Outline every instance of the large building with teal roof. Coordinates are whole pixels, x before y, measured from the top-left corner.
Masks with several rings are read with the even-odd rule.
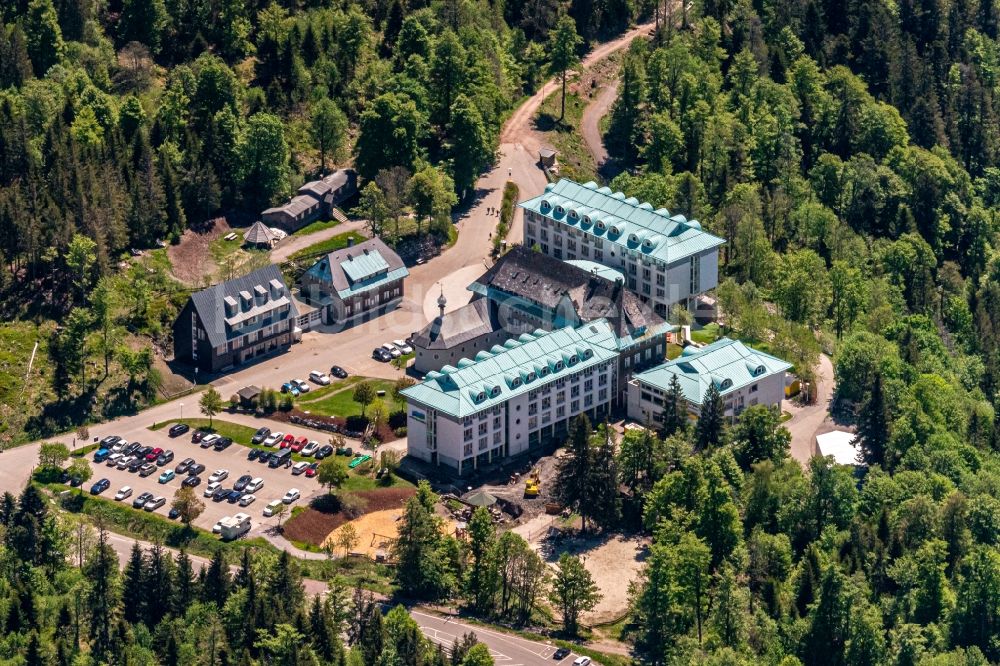
[[[404,281],[408,271],[399,256],[377,237],[330,253],[322,257],[305,272],[300,281],[300,296],[307,303],[322,310],[325,324],[346,324],[380,314],[398,305],[404,294]]]
[[[529,247],[538,246],[544,254],[565,260],[594,262],[620,272],[625,278],[627,287],[663,317],[674,303],[679,303],[693,311],[695,297],[718,286],[718,248],[726,241],[703,230],[699,222],[668,211],[591,182],[580,184],[566,178],[546,186],[544,193],[518,204],[524,211],[524,244]]]
[[[619,338],[607,320],[601,319],[579,326],[522,334],[490,349],[427,374],[423,381],[402,391],[407,401],[408,454],[431,464],[445,466],[461,476],[482,465],[529,452],[565,435],[571,419],[584,412],[596,420],[608,412],[614,399],[619,355]]]
[[[785,394],[785,372],[791,368],[790,364],[774,356],[754,349],[737,340],[722,338],[704,347],[686,346],[681,356],[646,371],[634,374],[628,383],[628,416],[637,421],[655,425],[661,421],[665,398],[668,394],[672,380],[677,379],[691,415],[697,418],[709,388],[714,384],[725,403],[725,414],[734,419],[747,407],[758,404],[780,406]]]

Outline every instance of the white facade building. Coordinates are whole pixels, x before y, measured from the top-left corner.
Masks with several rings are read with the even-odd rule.
[[[718,285],[718,247],[726,241],[702,230],[700,223],[652,206],[591,182],[581,185],[566,178],[547,186],[544,193],[519,204],[524,210],[524,244],[529,247],[538,246],[544,254],[560,259],[592,261],[618,271],[625,276],[626,286],[662,316],[666,316],[671,305],[679,302],[693,311],[695,297]]]
[[[644,372],[635,374],[629,382],[627,391],[628,416],[637,421],[655,425],[661,422],[665,398],[668,394],[672,378],[677,377],[689,411],[693,418],[698,415],[709,387],[714,383],[725,404],[725,415],[733,420],[747,407],[758,404],[780,407],[784,396],[786,371],[791,367],[788,363],[768,354],[753,349],[736,340],[724,338],[702,348],[688,346],[680,357]]]
[[[528,452],[567,432],[571,419],[584,412],[596,419],[608,410],[614,398],[618,356],[616,335],[606,320],[597,320],[578,327],[524,334],[476,355],[475,360],[461,359],[456,367],[446,366],[439,372],[429,372],[424,381],[403,391],[407,401],[408,454],[431,464],[448,466],[460,475],[483,464]]]

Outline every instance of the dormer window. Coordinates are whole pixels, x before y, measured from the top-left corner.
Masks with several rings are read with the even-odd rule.
[[[602,230],[606,229],[606,224],[602,221],[598,221],[596,225],[598,229]]]
[[[545,367],[541,369],[540,375],[543,377],[547,376],[550,372],[549,367]]]
[[[652,241],[647,239],[643,242],[643,246],[646,248],[651,248],[654,246],[653,245]]]
[[[588,359],[592,358],[593,354],[593,350],[589,349],[588,349],[584,351],[584,359]]]
[[[721,386],[721,390],[724,390],[732,387],[732,380],[727,378],[722,381]]]
[[[569,217],[573,219],[577,219],[578,215],[576,210],[571,209],[569,212]]]
[[[568,361],[569,366],[574,366],[579,360],[578,356],[575,354],[571,356],[570,357]]]
[[[612,226],[610,230],[611,235],[612,234],[617,235],[621,233],[620,229],[616,226]]]
[[[519,377],[513,379],[511,384],[513,388],[517,388],[521,386],[521,380]]]
[[[557,214],[561,214],[565,213],[565,209],[561,206],[556,206],[556,210],[555,208]]]
[[[486,393],[482,391],[478,393],[476,403],[481,402],[485,400],[486,398]]]
[[[499,396],[501,392],[501,390],[499,386],[495,386],[491,391],[491,397],[495,397],[494,398]]]
[[[531,382],[535,380],[536,376],[535,372],[532,371],[527,374],[526,382]]]
[[[555,364],[555,371],[561,371],[565,367],[562,361],[557,361]]]
[[[629,235],[629,242],[632,243],[638,243],[639,241],[638,237],[635,233]]]
[[[551,203],[547,200],[542,200],[540,206],[540,208],[544,209],[548,209],[551,208]]]
[[[763,375],[766,371],[765,367],[762,365],[756,368],[754,372],[754,376],[758,376]]]

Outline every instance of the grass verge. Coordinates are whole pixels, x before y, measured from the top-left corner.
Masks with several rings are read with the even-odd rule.
[[[352,240],[356,244],[360,243],[367,239],[359,233],[353,231],[339,234],[330,238],[316,243],[294,253],[290,258],[294,261],[314,258],[347,247]]]
[[[355,381],[351,386],[335,392],[323,394],[320,398],[311,400],[299,400],[298,407],[303,410],[307,410],[311,413],[344,418],[361,415],[361,406],[353,399]],[[374,379],[366,379],[376,391],[382,390],[387,393],[383,398],[388,407],[392,407],[392,393],[395,382],[390,380]]]
[[[299,236],[304,236],[313,233],[333,228],[340,224],[338,220],[317,220],[295,231],[292,235]]]
[[[535,126],[558,152],[559,175],[582,182],[597,180],[597,166],[579,130],[583,113],[590,100],[574,93],[567,93],[565,115],[563,119],[559,121],[561,92],[558,87],[555,92],[546,98],[540,107]]]

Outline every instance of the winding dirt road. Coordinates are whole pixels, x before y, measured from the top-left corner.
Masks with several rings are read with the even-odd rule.
[[[618,96],[619,80],[615,79],[601,89],[598,95],[585,109],[582,116],[580,131],[587,146],[594,159],[598,172],[608,159],[609,155],[604,144],[599,125],[601,120],[610,110]]]

